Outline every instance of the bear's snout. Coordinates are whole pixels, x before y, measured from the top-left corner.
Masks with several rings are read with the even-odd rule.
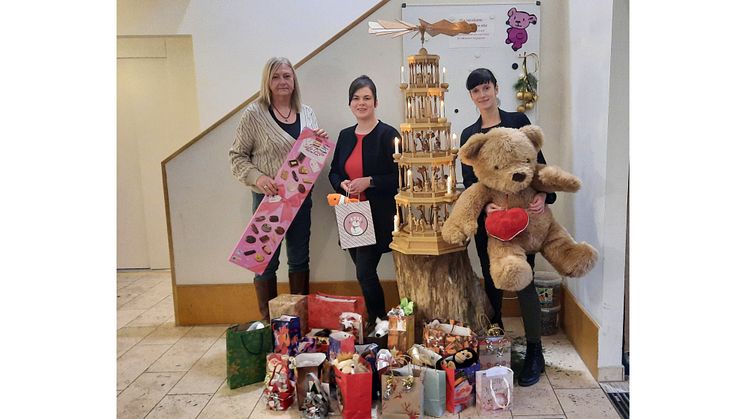
[[[525,180],[526,179],[526,175],[523,173],[514,173],[512,177],[512,180],[516,182],[521,182]]]

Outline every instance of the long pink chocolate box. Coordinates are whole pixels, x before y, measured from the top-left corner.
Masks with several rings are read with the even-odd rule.
[[[248,225],[231,254],[229,261],[259,274],[263,273],[306,197],[320,174],[327,158],[334,148],[334,143],[315,135],[311,129],[305,128],[295,142],[285,161],[274,178],[279,190],[278,195],[272,196],[266,195],[254,213]]]

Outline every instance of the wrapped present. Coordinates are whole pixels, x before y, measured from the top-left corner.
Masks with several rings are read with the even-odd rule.
[[[387,373],[382,376],[381,402],[381,409],[382,417],[389,418],[413,418],[422,415],[422,409],[424,401],[424,395],[425,389],[423,380],[424,376],[421,370],[412,368],[411,364],[404,367],[390,369]]]
[[[300,317],[300,323],[301,333],[306,334],[309,330],[307,320],[308,309],[307,304],[308,303],[306,295],[281,294],[269,301],[269,310],[270,318],[277,318],[283,315],[288,315]]]
[[[290,367],[290,357],[286,354],[271,353],[267,355],[266,364],[266,374],[263,395],[267,409],[285,411],[293,404],[295,395],[294,378],[293,373]]]
[[[361,314],[364,322],[367,321],[367,312],[364,300],[362,296],[338,296],[319,293],[308,295],[308,328],[335,329],[339,327],[339,316],[345,312],[352,312]]]
[[[265,376],[267,354],[272,353],[273,347],[273,339],[271,330],[267,322],[257,321],[257,322],[235,325],[228,328],[226,332],[226,354],[227,380],[229,387],[233,389],[262,381]]]
[[[445,368],[446,376],[446,409],[452,413],[458,413],[463,411],[474,404],[475,396],[475,376],[480,367],[478,363],[465,368]]]
[[[352,334],[355,338],[356,344],[364,344],[364,329],[362,321],[362,315],[358,313],[350,312],[343,312],[339,318],[339,330]]]
[[[306,336],[306,338],[314,339],[314,352],[323,353],[328,354],[329,346],[329,337],[332,331],[333,330],[327,329],[312,329]]]
[[[296,316],[282,315],[278,318],[271,319],[271,325],[274,338],[274,352],[281,354],[288,354],[293,357],[297,351],[297,347],[301,336],[300,329],[300,319]]]
[[[338,331],[333,331],[329,337],[329,347],[328,356],[330,360],[335,360],[340,353],[355,353],[355,340],[354,336],[346,332]]]
[[[395,349],[401,352],[406,353],[411,346],[415,343],[415,328],[414,304],[403,297],[399,306],[392,309],[388,312],[388,320],[389,324],[388,333],[388,348]]]
[[[478,410],[480,415],[492,415],[499,411],[510,408],[513,390],[513,371],[508,367],[499,366],[476,372],[476,401]]]
[[[452,355],[465,348],[470,348],[477,352],[478,350],[478,344],[477,335],[467,326],[460,322],[451,320],[447,323],[442,323],[440,320],[436,319],[425,325],[423,329],[423,345],[443,356]]]

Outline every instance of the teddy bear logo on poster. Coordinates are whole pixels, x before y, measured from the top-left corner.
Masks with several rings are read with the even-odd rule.
[[[507,38],[505,41],[506,44],[512,44],[512,49],[515,51],[519,50],[528,40],[528,33],[526,29],[530,24],[537,24],[537,17],[534,15],[524,11],[519,11],[514,7],[508,11],[508,19],[505,23],[510,26],[507,30]]]
[[[345,230],[349,235],[354,236],[359,236],[363,234],[367,229],[368,224],[366,218],[361,214],[357,212],[352,213],[348,214],[344,221],[344,226]]]

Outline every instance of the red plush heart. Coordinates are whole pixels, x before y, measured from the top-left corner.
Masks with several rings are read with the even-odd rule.
[[[521,208],[511,208],[511,209],[500,211],[495,211],[487,215],[485,223],[486,230],[489,235],[502,241],[510,241],[527,228],[529,221],[529,216],[525,209]]]

